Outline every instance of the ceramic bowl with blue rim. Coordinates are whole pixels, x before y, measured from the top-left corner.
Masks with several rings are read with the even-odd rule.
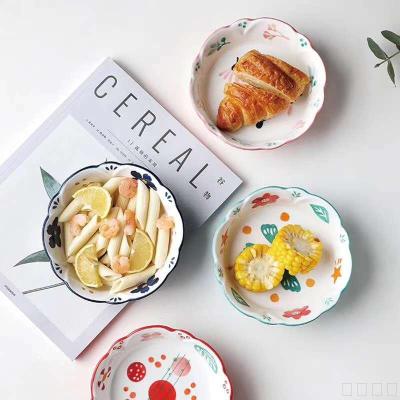
[[[287,23],[273,18],[265,17],[254,19],[245,18],[216,30],[206,40],[202,46],[193,64],[190,86],[193,105],[199,116],[209,131],[217,136],[225,142],[237,148],[248,150],[268,150],[277,148],[299,137],[309,129],[323,104],[326,75],[324,64],[307,37],[297,31]],[[243,127],[235,133],[222,132],[216,125],[216,118],[219,104],[224,95],[224,84],[234,81],[233,67],[239,58],[249,51],[255,49],[262,53],[278,57],[306,73],[310,78],[311,82],[301,97],[284,113],[266,121],[259,121],[256,125]]]
[[[312,321],[333,307],[338,301],[342,292],[346,287],[350,279],[352,264],[348,235],[343,227],[339,214],[330,203],[318,196],[296,187],[285,187],[272,186],[259,189],[249,195],[230,210],[216,231],[213,240],[213,255],[216,275],[227,299],[237,310],[264,323],[274,325],[301,325]],[[313,232],[323,245],[322,259],[315,269],[306,274],[291,275],[286,271],[280,284],[273,289],[259,293],[250,292],[239,285],[234,276],[234,268],[235,260],[245,247],[255,244],[271,245],[279,229],[288,224],[297,224]]]
[[[183,221],[173,193],[161,183],[157,176],[145,168],[134,164],[122,164],[115,162],[108,162],[97,165],[89,166],[77,171],[64,181],[60,189],[51,200],[48,209],[48,214],[45,219],[42,232],[42,236],[44,248],[50,260],[51,266],[54,272],[73,293],[87,300],[102,303],[119,304],[145,297],[156,291],[163,283],[177,264],[184,236]],[[67,262],[64,249],[64,240],[61,227],[58,221],[59,216],[72,199],[72,194],[79,189],[93,182],[104,182],[115,176],[124,176],[142,180],[150,188],[156,190],[159,195],[162,205],[166,213],[174,219],[174,226],[171,233],[169,251],[164,266],[157,270],[155,274],[137,287],[128,289],[115,294],[109,294],[109,287],[93,289],[84,286],[77,277],[73,266]]]

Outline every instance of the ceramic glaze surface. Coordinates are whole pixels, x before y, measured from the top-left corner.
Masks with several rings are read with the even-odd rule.
[[[76,172],[63,183],[59,192],[54,196],[50,202],[42,233],[43,245],[49,257],[53,271],[67,286],[75,294],[87,300],[117,304],[123,303],[127,301],[139,299],[153,293],[165,280],[177,263],[181,246],[183,241],[183,221],[174,197],[170,190],[163,186],[157,177],[146,169],[134,164],[121,164],[114,162],[108,162],[101,164],[84,168]],[[115,176],[126,176],[141,180],[150,188],[157,191],[163,207],[168,215],[172,217],[175,225],[172,231],[169,253],[163,267],[158,270],[155,275],[151,277],[137,288],[131,288],[113,295],[109,294],[109,287],[103,287],[99,289],[92,289],[84,286],[76,276],[73,266],[66,261],[62,231],[61,227],[58,221],[58,217],[71,200],[75,191],[93,182],[104,182]]]
[[[339,299],[341,293],[350,279],[352,263],[348,236],[342,225],[338,213],[327,201],[300,188],[264,187],[251,194],[232,209],[215,233],[213,244],[213,253],[217,277],[227,298],[235,308],[247,315],[269,324],[297,325],[309,322],[334,306]],[[270,245],[279,229],[287,224],[298,224],[314,233],[321,241],[324,247],[322,259],[318,266],[309,273],[293,276],[285,272],[281,285],[271,290],[260,293],[253,293],[240,287],[235,280],[233,268],[237,255],[247,246],[258,243]]]
[[[194,106],[198,114],[210,131],[218,136],[226,142],[238,148],[251,150],[258,149],[273,149],[293,140],[303,134],[312,124],[316,115],[321,108],[324,100],[324,89],[326,78],[325,68],[321,59],[317,53],[312,47],[308,39],[285,22],[271,18],[260,18],[255,20],[245,19],[237,21],[230,25],[219,29],[210,35],[203,45],[193,65],[191,83],[191,93]],[[301,97],[282,114],[267,121],[261,121],[255,125],[241,128],[238,132],[231,134],[220,131],[216,125],[216,117],[219,104],[223,97],[224,85],[234,80],[233,68],[239,57],[252,49],[278,57],[305,72],[310,78],[311,82]]]
[[[102,358],[97,366],[92,379],[92,400],[125,400],[136,399],[159,400],[205,400],[214,399],[225,400],[232,399],[232,389],[220,358],[209,345],[185,331],[177,330],[163,326],[153,326],[139,329],[117,341],[106,355]]]

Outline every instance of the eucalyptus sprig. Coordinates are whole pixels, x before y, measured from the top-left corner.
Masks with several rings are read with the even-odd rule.
[[[367,38],[368,45],[370,49],[376,57],[383,61],[377,63],[374,67],[376,68],[385,63],[387,63],[387,70],[388,74],[394,85],[396,85],[395,80],[395,73],[393,65],[391,59],[400,53],[400,36],[393,32],[386,30],[381,32],[383,37],[392,43],[395,44],[398,51],[389,56],[388,56],[386,52],[382,50],[380,46],[371,38]]]

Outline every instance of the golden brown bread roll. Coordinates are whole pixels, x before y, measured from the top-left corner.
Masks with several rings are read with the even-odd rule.
[[[309,82],[309,77],[298,69],[275,57],[268,55],[264,55],[256,50],[251,50],[239,59],[234,68],[234,73],[239,79],[262,89],[269,90],[291,102],[295,102],[302,93]]]
[[[246,84],[233,83],[225,85],[224,90],[225,96],[219,106],[217,118],[217,126],[222,130],[233,132],[238,130],[244,125],[252,125],[263,119],[268,119],[287,109],[290,103],[289,101],[271,92]]]

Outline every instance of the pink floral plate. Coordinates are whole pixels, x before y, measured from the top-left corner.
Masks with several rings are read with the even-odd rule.
[[[207,38],[193,64],[191,80],[191,97],[195,108],[199,116],[209,130],[230,145],[247,150],[255,150],[274,149],[297,138],[307,131],[323,104],[326,74],[323,62],[307,38],[285,22],[271,18],[248,19],[244,18],[217,30]],[[219,104],[223,97],[224,84],[234,80],[233,67],[239,58],[248,51],[253,49],[278,57],[300,69],[310,76],[311,82],[303,95],[285,113],[266,121],[260,121],[256,125],[241,128],[238,132],[231,134],[219,130],[215,123]]]
[[[212,399],[225,400],[233,399],[232,388],[221,359],[215,351],[205,342],[195,337],[188,332],[164,326],[155,325],[141,328],[116,341],[98,363],[93,374],[91,384],[91,400],[208,400]]]
[[[216,231],[213,243],[213,255],[217,277],[229,302],[242,313],[267,324],[300,325],[312,321],[335,305],[350,279],[352,264],[348,235],[342,225],[339,215],[330,203],[318,196],[296,187],[286,187],[271,186],[262,188],[252,193],[232,208]],[[253,293],[239,286],[235,280],[233,268],[236,258],[245,247],[254,244],[271,244],[279,229],[287,224],[298,224],[314,233],[321,241],[324,249],[322,259],[315,269],[306,274],[291,275],[286,271],[280,285],[271,290],[260,293]]]

